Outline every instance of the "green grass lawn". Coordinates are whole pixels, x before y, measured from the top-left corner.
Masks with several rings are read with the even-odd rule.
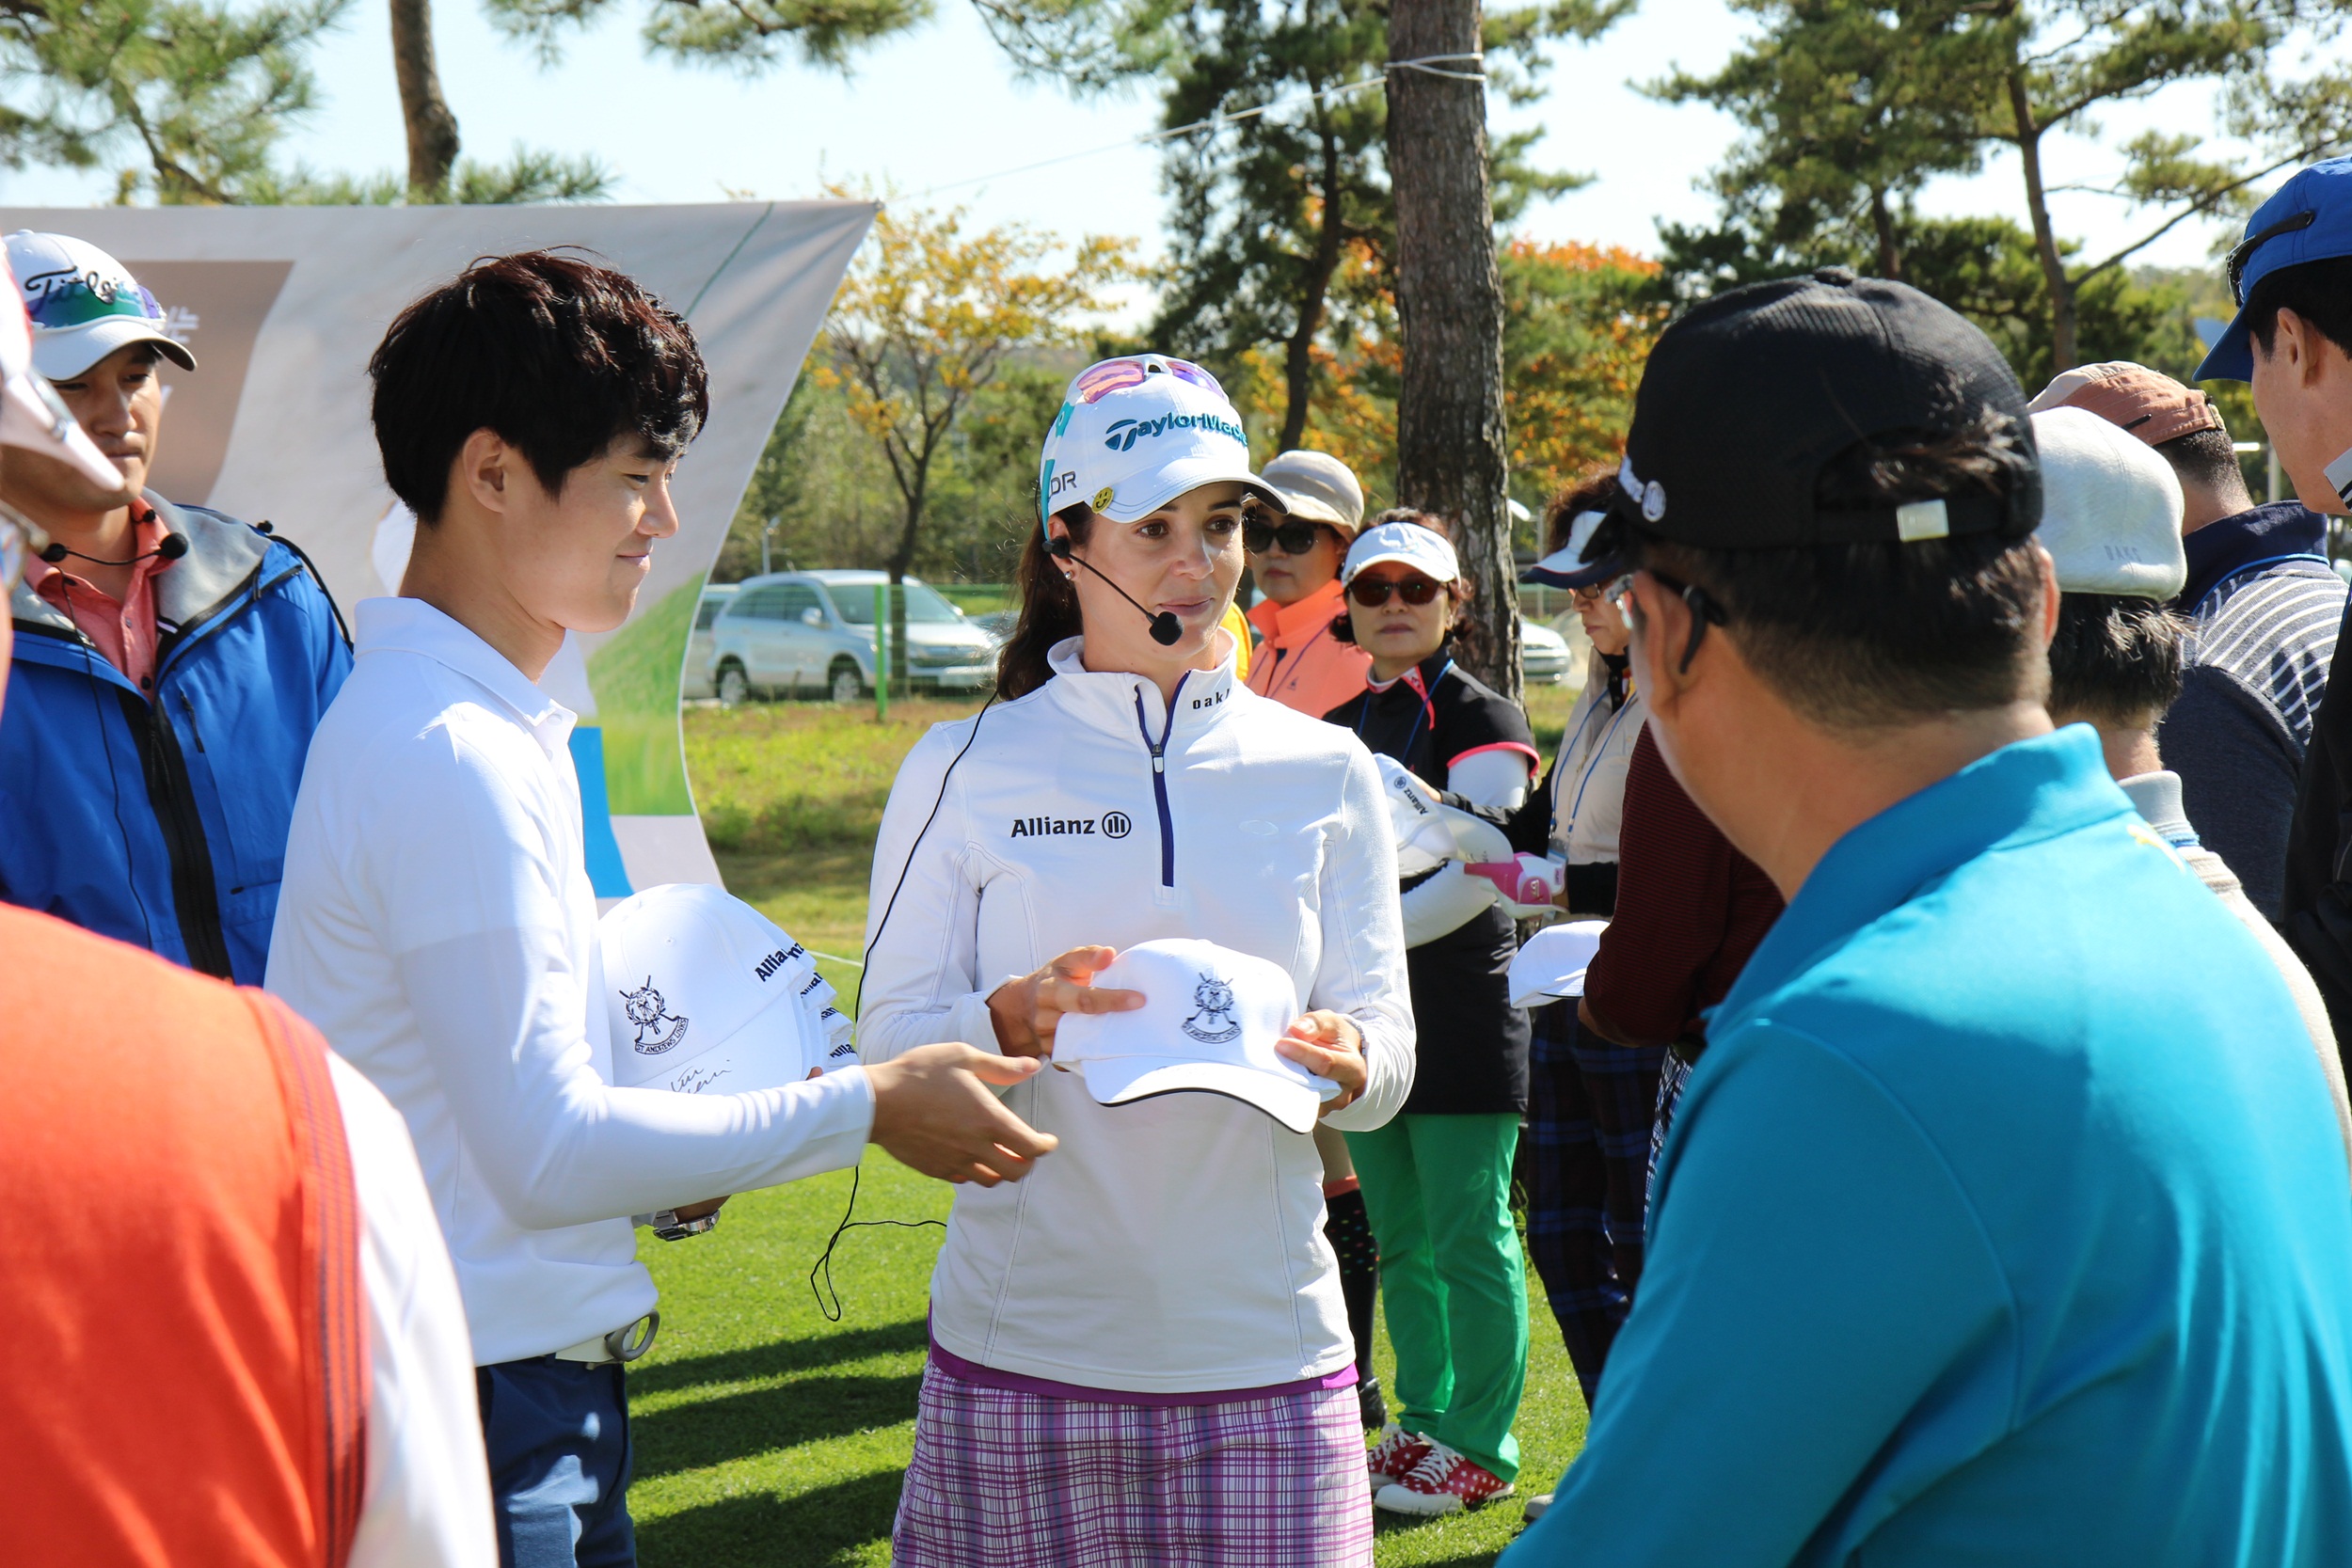
[[[923,1354],[927,1283],[941,1230],[877,1226],[849,1230],[833,1258],[842,1321],[826,1320],[807,1278],[843,1211],[851,1178],[841,1173],[733,1199],[718,1230],[687,1242],[641,1243],[662,1291],[663,1327],[658,1349],[629,1373],[639,1469],[632,1497],[645,1568],[817,1568],[889,1562],[888,1531],[910,1448]],[[976,703],[896,703],[885,724],[866,709],[807,703],[690,711],[685,719],[687,766],[727,883],[816,951],[855,958],[863,940],[871,841],[899,758],[930,723],[970,712]],[[1518,1432],[1524,1454],[1521,1495],[1548,1489],[1582,1442],[1586,1415],[1548,1310],[1532,1289],[1533,1354]],[[1518,1530],[1519,1507],[1504,1501],[1472,1515],[1413,1525],[1382,1518],[1375,1559],[1381,1566],[1486,1564]],[[861,1176],[859,1219],[944,1219],[951,1192],[870,1149]],[[1532,694],[1531,718],[1545,749],[1554,743],[1573,693],[1546,688]],[[855,994],[855,965],[819,959],[846,1002]],[[1392,1383],[1393,1362],[1383,1332],[1375,1355],[1385,1383]]]

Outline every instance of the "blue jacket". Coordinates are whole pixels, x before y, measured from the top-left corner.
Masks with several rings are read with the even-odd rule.
[[[2340,1568],[2352,1555],[2352,1178],[2308,1033],[2264,948],[2156,838],[2107,776],[2094,734],[2075,726],[2000,750],[1854,828],[1818,863],[1715,1015],[1656,1171],[1647,1266],[1596,1399],[1587,1442],[1551,1509],[1503,1560],[1507,1566],[1983,1564],[2033,1568]]]
[[[293,805],[312,733],[352,662],[327,596],[293,548],[229,517],[148,497],[167,528],[189,538],[189,553],[152,578],[160,641],[154,702],[89,643],[68,617],[21,584],[10,604],[16,640],[0,735],[0,898],[138,945],[198,970],[258,987],[262,980]]]

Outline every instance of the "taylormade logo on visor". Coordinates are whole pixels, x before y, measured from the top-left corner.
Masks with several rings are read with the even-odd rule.
[[[1247,434],[1239,424],[1213,413],[1190,414],[1169,413],[1149,420],[1119,420],[1106,426],[1104,445],[1107,450],[1125,452],[1145,436],[1156,437],[1176,430],[1203,430],[1222,435],[1247,447]]]

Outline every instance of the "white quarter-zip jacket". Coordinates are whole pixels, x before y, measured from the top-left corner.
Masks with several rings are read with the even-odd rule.
[[[616,1086],[595,939],[596,907],[584,863],[579,786],[568,748],[574,717],[469,629],[421,600],[385,597],[358,604],[356,667],[313,737],[294,815],[266,985],[298,1010],[398,1108],[408,1127],[456,1272],[477,1365],[548,1354],[632,1323],[657,1300],[627,1216],[850,1165],[861,1156],[872,1120],[872,1093],[861,1069],[745,1095],[696,1095]]]
[[[1085,671],[1073,638],[1052,650],[1055,677],[1027,696],[930,732],[898,773],[877,846],[869,918],[869,952],[858,1039],[868,1063],[937,1040],[997,1049],[985,1000],[997,987],[1079,945],[1126,947],[1152,938],[1200,938],[1274,961],[1291,974],[1302,1006],[1343,1012],[1362,1030],[1370,1079],[1362,1098],[1325,1119],[1337,1129],[1367,1131],[1388,1122],[1410,1091],[1415,1058],[1392,838],[1371,754],[1347,732],[1253,694],[1233,678],[1232,664],[1186,675],[1169,707],[1146,677]],[[1353,1359],[1335,1259],[1323,1236],[1322,1165],[1312,1140],[1223,1095],[1178,1092],[1112,1108],[1095,1103],[1078,1074],[1049,1070],[1005,1092],[1009,1109],[1061,1142],[1021,1183],[960,1190],[932,1282],[931,1333],[947,1352],[1000,1371],[1110,1390],[1160,1395],[1254,1388],[1333,1374]]]

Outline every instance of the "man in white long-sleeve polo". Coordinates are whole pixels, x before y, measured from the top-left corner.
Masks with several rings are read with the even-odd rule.
[[[396,318],[372,360],[374,422],[389,483],[421,520],[402,595],[358,605],[356,669],[313,739],[295,812],[267,980],[396,1103],[409,1125],[457,1272],[470,1330],[503,1561],[528,1568],[634,1562],[626,1496],[629,1457],[621,1359],[643,1349],[657,1295],[626,1218],[854,1164],[869,1139],[927,1174],[986,1183],[1019,1177],[1054,1144],[1005,1110],[985,1085],[1016,1083],[1037,1067],[952,1044],[784,1088],[722,1097],[615,1087],[596,966],[595,902],[584,866],[579,790],[567,746],[574,717],[534,685],[569,630],[608,630],[628,616],[656,541],[676,531],[668,477],[707,412],[704,368],[687,325],[627,277],[573,257],[536,252],[481,261]]]

